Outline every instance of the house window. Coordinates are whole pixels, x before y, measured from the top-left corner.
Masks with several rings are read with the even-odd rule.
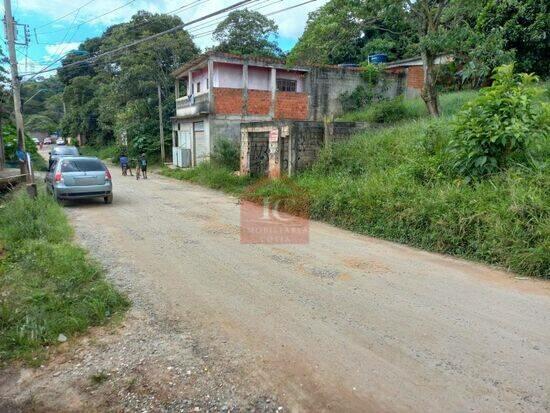
[[[295,80],[278,78],[277,80],[276,78],[276,83],[277,91],[296,92],[297,90],[297,81]]]
[[[200,93],[200,89],[201,83],[199,82],[197,82],[196,86],[196,90],[197,94]]]

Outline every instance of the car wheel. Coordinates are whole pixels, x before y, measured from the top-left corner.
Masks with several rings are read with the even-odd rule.
[[[104,197],[104,200],[105,204],[112,204],[113,199],[113,195],[111,193],[111,195]]]

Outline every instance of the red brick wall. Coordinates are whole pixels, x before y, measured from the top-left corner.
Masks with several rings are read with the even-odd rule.
[[[255,115],[268,115],[270,110],[271,98],[271,91],[252,90],[248,90],[248,105],[247,110],[248,114]]]
[[[242,89],[224,88],[214,88],[213,91],[214,96],[214,100],[215,112],[219,114],[242,114],[243,102]]]
[[[407,81],[407,88],[422,89],[423,85],[423,70],[422,66],[408,66]]]
[[[276,92],[275,117],[277,119],[285,119],[306,120],[308,117],[308,96],[306,93],[288,92]]]

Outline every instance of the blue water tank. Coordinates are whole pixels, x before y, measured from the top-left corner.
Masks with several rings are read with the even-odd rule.
[[[384,63],[388,61],[388,57],[386,54],[382,53],[378,53],[376,54],[372,54],[368,56],[368,62],[373,64],[377,64]]]

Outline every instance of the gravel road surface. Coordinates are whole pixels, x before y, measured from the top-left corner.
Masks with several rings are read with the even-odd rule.
[[[100,332],[94,348],[93,339],[54,357],[40,372],[13,372],[8,393],[32,392],[35,402],[52,382],[73,388],[73,408],[115,406],[120,410],[180,411],[214,410],[452,412],[478,411],[535,412],[550,411],[550,282],[522,278],[487,267],[359,235],[316,222],[310,222],[309,243],[300,245],[241,244],[240,239],[240,206],[237,199],[215,191],[151,174],[148,181],[122,177],[114,170],[115,203],[81,202],[65,206],[81,243],[107,267],[111,279],[130,296],[135,305],[123,325],[109,332]],[[75,384],[78,377],[89,377],[100,365],[111,368],[106,384]],[[144,387],[150,389],[156,401],[144,400]],[[132,382],[130,388],[116,385],[124,380]],[[97,364],[85,362],[92,353]],[[141,391],[135,391],[136,380],[142,383]],[[70,410],[67,404],[57,408]]]

